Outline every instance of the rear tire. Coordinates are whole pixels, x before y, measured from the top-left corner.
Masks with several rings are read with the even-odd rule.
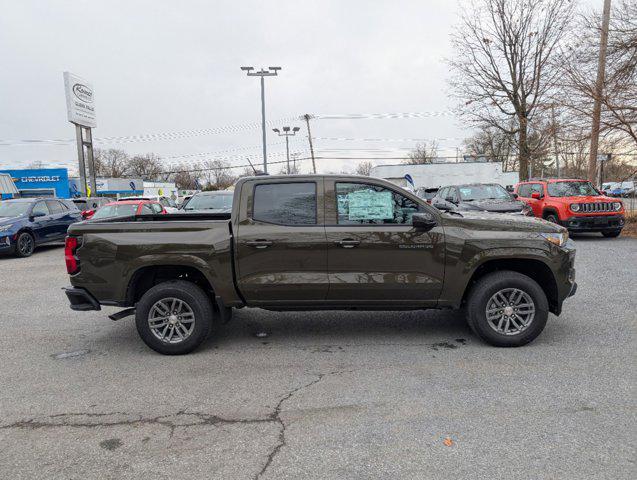
[[[27,232],[23,232],[19,234],[16,240],[15,249],[15,255],[18,257],[23,258],[31,256],[35,248],[35,241],[33,235]]]
[[[602,235],[607,238],[615,238],[619,236],[621,232],[621,230],[616,230],[612,231],[602,231]]]
[[[213,307],[209,298],[200,287],[188,281],[178,280],[165,282],[154,286],[146,292],[136,306],[136,325],[138,332],[144,343],[152,349],[162,354],[169,355],[178,355],[190,353],[206,340],[212,330],[213,318]]]
[[[530,343],[544,330],[548,317],[548,302],[545,294],[541,287],[530,277],[513,271],[498,271],[486,275],[478,280],[472,288],[467,301],[467,322],[474,333],[487,343],[499,347],[518,347]]]

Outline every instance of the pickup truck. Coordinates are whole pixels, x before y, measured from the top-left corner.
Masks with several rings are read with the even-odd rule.
[[[200,346],[216,325],[230,320],[233,308],[254,307],[277,311],[304,310],[366,310],[465,309],[469,326],[481,339],[495,346],[512,347],[529,343],[543,331],[550,311],[559,316],[564,300],[575,292],[575,250],[566,229],[541,219],[501,214],[439,211],[415,195],[384,180],[361,176],[299,175],[243,177],[236,183],[231,213],[152,215],[82,222],[70,227],[64,253],[72,287],[65,290],[73,310],[100,310],[101,305],[129,307],[111,316],[115,320],[134,314],[138,333],[149,347],[163,354],[185,354]]]

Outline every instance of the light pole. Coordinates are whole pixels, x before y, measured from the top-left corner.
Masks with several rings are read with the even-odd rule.
[[[287,174],[290,175],[290,169],[289,146],[289,136],[295,136],[300,129],[299,127],[293,127],[290,134],[291,127],[287,126],[282,128],[283,132],[276,128],[272,130],[280,136],[285,136],[286,142],[286,147],[287,169]]]
[[[269,76],[277,76],[281,67],[269,67],[266,71],[263,67],[262,69],[253,73],[254,67],[245,67],[245,66],[240,69],[246,71],[248,76],[260,76],[261,94],[262,132],[263,152],[263,165],[264,173],[267,173],[267,162],[266,139],[265,116],[265,107],[264,84],[264,77]]]

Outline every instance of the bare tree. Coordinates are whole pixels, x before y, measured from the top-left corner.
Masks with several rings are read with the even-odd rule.
[[[416,145],[416,148],[408,154],[408,158],[403,161],[403,163],[408,164],[426,164],[433,163],[434,158],[437,156],[438,148],[437,144],[435,141],[430,144],[426,142]]]
[[[170,167],[170,171],[172,172],[169,177],[169,181],[174,181],[178,189],[189,190],[195,190],[200,189],[201,186],[199,181],[202,165],[195,163],[193,164],[181,163],[179,164],[175,164]]]
[[[129,175],[147,180],[155,179],[159,178],[163,170],[159,157],[151,152],[143,155],[137,155],[130,158],[127,169]]]
[[[519,161],[520,179],[527,179],[529,163],[533,152],[529,140],[529,133],[542,131],[536,125],[545,111],[541,108],[555,84],[559,70],[554,63],[556,50],[564,38],[573,10],[573,2],[566,0],[477,0],[462,14],[458,31],[451,36],[455,55],[449,64],[454,75],[451,81],[454,96],[460,103],[459,111],[471,124],[483,127],[493,127],[516,137]]]
[[[371,170],[374,164],[370,161],[365,161],[360,163],[356,166],[355,173],[358,175],[366,176],[370,176]]]
[[[128,173],[129,156],[125,151],[117,149],[112,149],[104,150],[95,148],[94,151],[94,163],[96,176],[100,177],[117,178],[126,176]]]
[[[465,150],[468,155],[476,157],[484,157],[489,161],[502,162],[504,171],[516,171],[517,167],[517,146],[515,141],[515,137],[496,128],[492,127],[488,127],[478,131],[478,132],[464,141]]]
[[[232,171],[228,163],[220,160],[213,160],[204,162],[201,175],[204,181],[204,190],[222,190],[226,189],[236,181],[236,177],[232,173]]]
[[[622,0],[613,9],[611,15],[605,76],[601,101],[602,110],[601,119],[601,137],[616,136],[626,138],[637,147],[637,3],[633,0]],[[591,12],[578,17],[576,32],[567,46],[562,52],[560,62],[562,75],[557,98],[559,103],[564,106],[567,120],[571,129],[571,134],[580,133],[582,139],[590,137],[590,127],[595,96],[595,82],[598,58],[601,18],[600,12]]]

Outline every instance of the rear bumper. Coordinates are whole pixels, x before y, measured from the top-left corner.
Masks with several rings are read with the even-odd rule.
[[[80,311],[101,310],[101,307],[99,303],[86,289],[72,287],[63,289],[69,300],[71,310]]]
[[[577,232],[584,232],[589,231],[596,232],[608,230],[618,230],[623,228],[624,224],[624,215],[601,215],[597,216],[576,216],[570,217],[560,223],[570,231]]]

